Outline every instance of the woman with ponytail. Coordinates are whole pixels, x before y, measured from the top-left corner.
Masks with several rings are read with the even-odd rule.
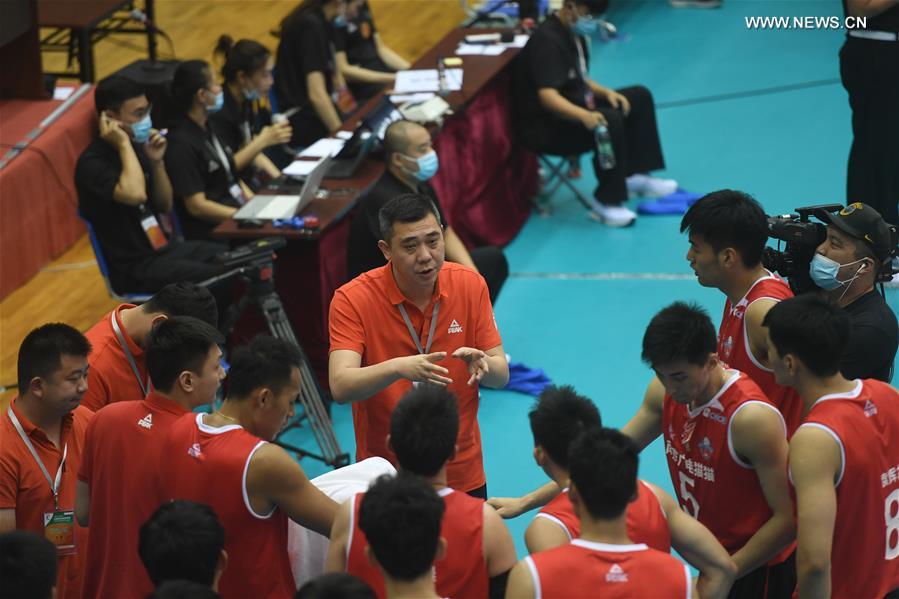
[[[268,95],[273,83],[273,72],[274,61],[269,50],[260,43],[245,39],[235,42],[229,35],[221,35],[214,53],[223,57],[224,101],[222,109],[210,117],[213,128],[220,141],[231,149],[238,172],[244,182],[257,189],[264,180],[281,176],[280,169],[262,152],[269,148],[289,143],[292,133],[289,123],[285,122],[263,126],[262,122],[270,120],[270,112],[268,108]],[[285,160],[289,156],[284,152]]]
[[[231,149],[219,140],[209,123],[209,115],[221,110],[224,103],[223,87],[216,81],[208,64],[201,60],[184,61],[176,68],[169,93],[178,118],[169,135],[169,148],[165,157],[166,167],[172,183],[176,208],[186,239],[207,239],[216,225],[231,217],[252,194],[239,178]]]

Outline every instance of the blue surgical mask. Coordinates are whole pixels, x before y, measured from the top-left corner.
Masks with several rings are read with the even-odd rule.
[[[207,113],[213,113],[217,112],[222,109],[224,102],[224,92],[220,91],[215,97],[215,103],[211,106],[207,106]]]
[[[347,26],[347,21],[345,15],[339,13],[332,22],[333,26],[339,28],[343,28]]]
[[[242,92],[245,100],[250,101],[254,101],[260,98],[259,92],[255,89],[249,90],[244,89]]]
[[[578,17],[572,26],[572,31],[576,34],[581,36],[590,37],[597,31],[598,23],[596,19],[592,17]]]
[[[152,122],[150,114],[148,112],[141,120],[130,125],[133,139],[136,143],[142,144],[147,142],[149,139],[152,126]]]
[[[439,165],[438,157],[435,151],[432,150],[426,154],[415,159],[418,165],[418,171],[411,174],[420,181],[426,181],[432,178],[437,173]]]
[[[809,274],[815,285],[822,289],[829,291],[834,290],[843,285],[848,285],[858,277],[858,273],[862,268],[861,266],[853,277],[845,281],[841,281],[837,278],[840,268],[864,261],[864,259],[857,260],[843,265],[823,255],[816,253],[813,257],[809,269]]]

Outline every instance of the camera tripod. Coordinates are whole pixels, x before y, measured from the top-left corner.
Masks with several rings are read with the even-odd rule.
[[[236,305],[230,307],[222,326],[224,336],[230,335],[243,312],[251,303],[256,305],[267,324],[270,333],[273,337],[290,342],[298,348],[301,356],[300,372],[301,386],[299,400],[305,412],[292,422],[279,434],[275,443],[287,450],[295,453],[300,457],[307,457],[318,460],[335,468],[349,464],[349,455],[341,450],[333,429],[320,386],[306,354],[297,339],[285,312],[280,298],[274,287],[272,256],[270,252],[244,265],[205,281],[200,285],[209,286],[239,276],[247,283],[247,290]],[[291,429],[300,427],[304,416],[308,421],[322,455],[312,453],[283,441],[283,435]]]

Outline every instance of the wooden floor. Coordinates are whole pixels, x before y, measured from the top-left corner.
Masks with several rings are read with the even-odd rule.
[[[46,322],[64,322],[84,331],[116,304],[108,296],[86,235],[63,255],[0,303],[0,386],[15,383],[17,349],[24,336],[33,328]],[[177,59],[202,58],[211,61],[213,48],[219,36],[226,33],[235,39],[246,38],[254,39],[274,49],[278,41],[271,33],[288,12],[297,5],[297,1],[271,0],[156,0],[157,24],[173,38]],[[414,60],[463,20],[464,16],[459,0],[369,0],[382,39],[405,58]],[[108,38],[94,46],[98,79],[108,75],[137,59],[147,56],[142,37],[133,36],[123,39]],[[63,69],[64,58],[58,55],[44,56],[45,70]],[[14,392],[0,393],[0,409],[4,409]],[[161,58],[168,58],[169,46],[160,39]]]

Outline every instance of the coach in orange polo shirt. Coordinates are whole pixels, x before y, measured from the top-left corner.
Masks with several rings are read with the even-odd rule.
[[[378,455],[397,463],[386,442],[392,409],[414,382],[447,386],[459,399],[460,427],[455,456],[447,468],[448,486],[486,499],[486,485],[477,415],[479,399],[478,384],[498,388],[508,383],[508,367],[485,281],[477,272],[457,264],[445,262],[443,228],[435,207],[425,195],[404,194],[388,202],[379,212],[381,239],[378,244],[388,262],[386,266],[366,272],[337,290],[330,307],[330,335],[329,382],[333,398],[339,403],[352,403],[358,460]]]

